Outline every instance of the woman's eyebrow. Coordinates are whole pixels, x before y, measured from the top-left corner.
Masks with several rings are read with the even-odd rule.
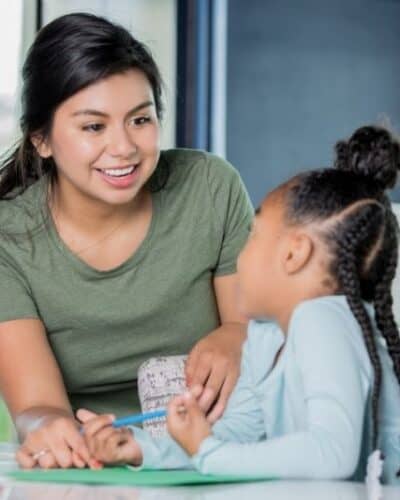
[[[92,109],[84,109],[76,111],[75,111],[71,116],[91,115],[103,117],[108,117],[110,116],[106,113],[98,110]],[[142,109],[154,105],[154,101],[146,101],[136,106],[126,113],[126,116],[128,116],[136,113]]]

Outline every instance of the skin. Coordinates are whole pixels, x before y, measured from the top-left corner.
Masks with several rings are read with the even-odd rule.
[[[258,318],[269,317],[279,324],[283,332],[287,332],[289,321],[294,308],[302,301],[334,293],[336,285],[328,273],[329,259],[329,250],[322,241],[319,235],[323,225],[319,224],[318,229],[311,224],[306,226],[296,226],[285,223],[284,188],[280,188],[265,199],[255,218],[251,235],[238,260],[239,292],[240,309],[249,318]],[[190,456],[197,453],[201,444],[212,432],[211,426],[192,391],[173,398],[168,407],[167,426],[170,434]],[[143,459],[141,451],[132,433],[124,435],[127,440],[122,450],[116,445],[118,432],[110,426],[113,417],[99,416],[84,411],[77,414],[85,424],[85,438],[94,457],[108,464],[118,463],[122,456],[124,462],[139,465]]]
[[[108,270],[118,266],[133,254],[145,237],[152,218],[152,198],[146,187],[146,183],[156,167],[160,152],[160,127],[151,87],[145,75],[137,70],[131,70],[102,80],[80,91],[65,101],[56,109],[49,137],[34,134],[31,139],[41,157],[53,157],[57,167],[58,180],[50,195],[50,210],[59,235],[67,246],[91,267],[101,270]],[[80,423],[73,414],[59,368],[49,345],[43,323],[36,319],[22,319],[0,323],[0,389],[14,419],[21,443],[16,459],[22,467],[96,467],[100,465],[90,453],[90,447],[79,431]],[[221,415],[239,374],[241,348],[244,340],[247,320],[235,307],[237,275],[214,278],[214,288],[222,325],[194,345],[187,364],[187,380],[203,412],[207,412],[215,402],[207,418],[213,422]],[[133,164],[138,165],[136,181],[123,189],[106,183],[98,169],[121,168]],[[44,448],[49,451],[36,460],[32,456]]]

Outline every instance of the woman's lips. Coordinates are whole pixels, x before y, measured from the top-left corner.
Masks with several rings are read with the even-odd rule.
[[[139,174],[140,164],[136,164],[126,167],[121,167],[109,169],[95,169],[104,181],[113,186],[119,188],[125,188],[129,187],[135,183],[137,179]]]

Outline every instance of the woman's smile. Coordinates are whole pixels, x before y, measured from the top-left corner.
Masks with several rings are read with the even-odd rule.
[[[102,179],[109,184],[115,187],[120,188],[125,188],[129,187],[134,184],[137,180],[140,173],[140,163],[124,166],[120,166],[104,168],[95,168],[96,172],[98,172]]]

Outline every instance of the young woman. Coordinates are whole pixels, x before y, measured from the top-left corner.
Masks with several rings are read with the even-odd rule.
[[[136,379],[138,365],[151,356],[189,353],[186,375],[189,383],[212,422],[221,415],[237,377],[246,320],[235,307],[236,258],[248,235],[253,210],[237,172],[224,161],[204,152],[185,150],[160,151],[159,136],[162,110],[160,74],[148,50],[122,27],[90,14],[72,14],[56,19],[41,30],[29,52],[23,71],[22,143],[3,161],[0,184],[0,389],[14,419],[22,444],[18,457],[21,466],[63,467],[88,465],[90,458],[73,413],[78,407],[124,414],[139,410]]]

